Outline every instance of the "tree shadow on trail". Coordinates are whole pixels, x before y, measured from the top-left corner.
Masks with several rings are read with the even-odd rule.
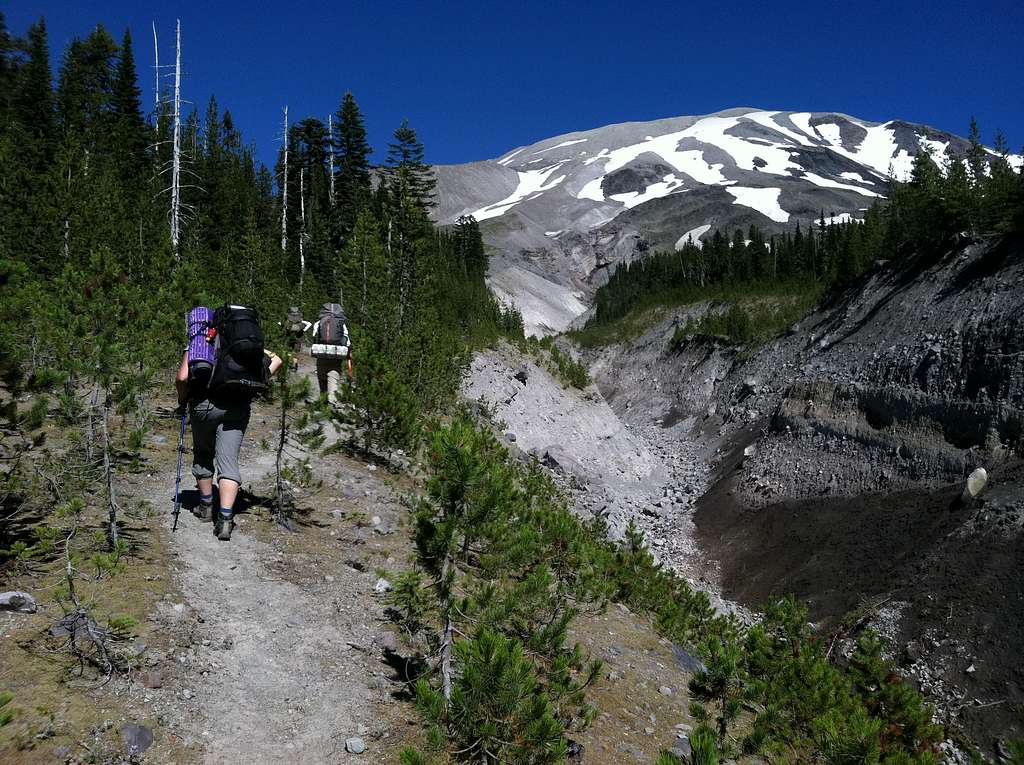
[[[285,511],[283,524],[278,517],[275,497],[258,495],[245,489],[240,489],[235,509],[235,513],[249,513],[261,510],[265,511],[270,519],[275,521],[277,525],[291,532],[298,531],[296,527],[307,528],[326,528],[330,525],[326,521],[316,519],[317,508],[309,506],[299,506],[293,502],[289,503]]]

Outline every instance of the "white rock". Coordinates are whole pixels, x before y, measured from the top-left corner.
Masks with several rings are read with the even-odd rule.
[[[979,467],[972,472],[968,478],[962,496],[963,503],[968,503],[979,495],[984,489],[988,480],[987,472],[983,467]]]

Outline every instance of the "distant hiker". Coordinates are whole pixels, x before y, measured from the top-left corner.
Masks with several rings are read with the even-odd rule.
[[[312,324],[304,319],[299,308],[294,306],[289,308],[286,319],[283,325],[289,350],[292,355],[291,368],[297,371],[299,355],[302,351],[304,333],[309,330]]]
[[[193,473],[200,495],[200,503],[192,512],[202,520],[215,520],[214,530],[220,540],[229,540],[234,526],[233,509],[240,485],[239,452],[249,419],[252,398],[266,389],[270,377],[276,373],[282,364],[281,358],[264,348],[263,332],[255,309],[234,305],[225,305],[215,311],[202,307],[192,308],[187,317],[189,343],[183,355],[175,383],[179,405],[188,407],[191,419],[193,439]],[[213,478],[215,465],[218,476],[219,509],[213,512]]]
[[[337,303],[325,303],[321,308],[319,320],[313,325],[313,343],[311,352],[316,361],[316,369],[320,395],[326,395],[332,401],[340,388],[342,371],[346,369],[348,377],[352,379],[351,341],[346,323],[347,319],[342,306]]]

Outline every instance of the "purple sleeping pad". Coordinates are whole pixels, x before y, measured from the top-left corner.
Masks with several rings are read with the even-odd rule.
[[[213,310],[207,307],[195,307],[189,311],[186,318],[188,334],[189,365],[191,369],[198,365],[212,367],[214,360],[214,344],[208,341],[207,330],[212,324],[214,314]]]

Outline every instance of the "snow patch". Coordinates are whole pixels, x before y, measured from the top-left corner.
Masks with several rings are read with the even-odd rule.
[[[581,139],[577,139],[564,141],[558,144],[532,153],[534,155],[540,154],[560,148],[588,141],[587,137]]]
[[[871,181],[861,176],[861,174],[854,172],[844,172],[840,173],[840,177],[849,180],[856,181],[862,183],[871,183]]]
[[[865,137],[855,149],[849,150],[843,147],[839,125],[831,122],[816,126],[817,131],[830,145],[831,149],[837,153],[874,170],[884,176],[889,176],[890,171],[897,180],[902,180],[908,177],[913,163],[913,156],[904,149],[900,149],[895,139],[895,131],[889,127],[892,122],[871,126],[850,119],[851,123],[857,125],[866,131]]]
[[[791,149],[782,144],[762,143],[755,144],[745,139],[725,134],[728,130],[740,123],[740,117],[705,117],[686,129],[653,137],[649,136],[644,141],[613,150],[603,149],[599,155],[586,159],[586,165],[605,158],[604,172],[608,174],[625,166],[645,153],[654,153],[679,172],[689,176],[699,183],[709,185],[728,185],[732,183],[721,172],[723,165],[709,163],[700,149],[678,149],[679,144],[685,137],[717,147],[729,154],[741,169],[788,176],[790,169],[801,169],[791,160]],[[776,126],[782,134],[790,132]],[[755,159],[761,166],[755,166]]]
[[[586,183],[576,195],[578,199],[589,199],[598,202],[604,202],[605,200],[602,184],[604,176],[601,176]]]
[[[949,144],[943,141],[921,138],[920,141],[921,145],[930,155],[935,162],[941,166],[943,166],[946,156],[946,150]]]
[[[689,240],[698,248],[702,248],[704,242],[699,238],[710,230],[712,224],[705,224],[696,227],[683,234],[675,243],[675,250],[681,250]]]
[[[842,183],[805,171],[802,178],[818,186],[853,191],[864,196],[875,197],[882,197],[877,193],[861,187]]]
[[[837,225],[850,222],[856,220],[850,213],[841,213],[841,214],[828,217],[824,219],[827,226],[832,225]]]
[[[746,206],[758,211],[774,221],[782,223],[789,222],[789,213],[782,209],[779,204],[780,188],[759,188],[735,186],[731,186],[726,189],[734,198],[734,204]]]
[[[510,163],[512,159],[523,151],[525,147],[516,150],[502,158],[498,160],[498,164],[506,166]]]
[[[807,112],[795,113],[790,114],[790,119],[797,128],[813,138],[819,140],[822,138],[815,129],[810,124],[811,113]]]
[[[552,231],[545,231],[544,234],[547,237],[551,238],[556,237],[562,233],[563,233],[564,229]]]
[[[800,144],[807,146],[814,146],[814,144],[804,136],[794,132],[779,124],[772,118],[780,112],[770,112],[758,111],[749,113],[743,116],[752,121],[762,125],[790,138]]]
[[[841,130],[838,124],[834,123],[827,123],[818,125],[814,128],[820,136],[832,146],[842,148]]]
[[[502,215],[519,202],[535,199],[543,192],[556,186],[565,180],[566,176],[562,175],[547,183],[548,179],[563,163],[557,163],[546,168],[538,170],[518,171],[519,181],[517,188],[511,195],[500,201],[479,209],[471,214],[478,222],[484,220]]]
[[[668,174],[660,181],[647,186],[643,192],[630,192],[613,195],[609,199],[622,203],[628,210],[642,203],[668,195],[679,184],[679,180],[675,178],[674,174]]]

